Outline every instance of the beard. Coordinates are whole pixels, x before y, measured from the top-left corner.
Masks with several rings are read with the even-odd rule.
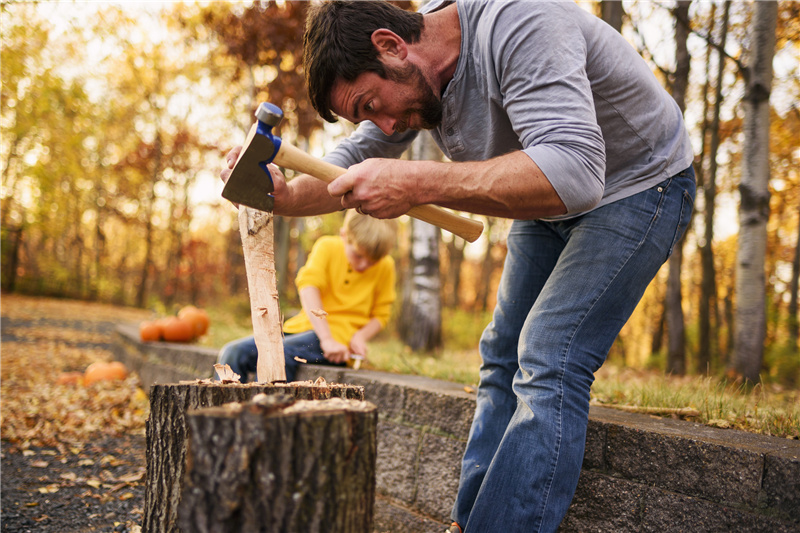
[[[441,124],[443,115],[443,107],[441,101],[435,94],[417,65],[409,63],[406,67],[387,69],[386,74],[391,81],[407,84],[415,88],[416,94],[416,104],[405,112],[403,117],[396,123],[395,132],[402,133],[408,129],[411,116],[415,113],[420,117],[419,129],[435,129]]]

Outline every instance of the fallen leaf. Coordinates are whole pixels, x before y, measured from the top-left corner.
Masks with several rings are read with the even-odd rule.
[[[125,501],[130,499],[134,497],[134,494],[130,492],[128,492],[121,494],[119,497],[120,500]]]
[[[32,461],[28,464],[33,467],[38,468],[47,468],[49,465],[49,463],[45,461],[39,460],[37,461]]]
[[[45,487],[41,487],[37,489],[39,493],[44,494],[49,494],[58,492],[60,487],[58,485],[52,484]]]
[[[99,480],[95,479],[91,479],[86,481],[86,484],[94,488],[100,488],[102,484],[103,483]]]

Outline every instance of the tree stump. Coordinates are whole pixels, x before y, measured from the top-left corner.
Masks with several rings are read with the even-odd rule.
[[[283,395],[258,395],[253,401],[191,411],[187,413],[188,435],[186,471],[179,511],[179,526],[184,533],[260,532],[267,533],[369,533],[372,529],[372,514],[375,492],[375,475],[377,412],[375,405],[363,401],[335,399],[319,401],[298,401]]]
[[[300,400],[314,400],[335,398],[364,400],[363,387],[329,384],[320,379],[315,382],[295,382],[290,384],[222,383],[209,380],[153,385],[150,390],[150,414],[146,424],[146,455],[147,471],[145,485],[145,497],[142,529],[144,533],[171,533],[177,531],[177,511],[180,498],[185,466],[186,444],[186,412],[195,409],[220,406],[226,403],[250,401],[256,394],[263,393],[270,395],[283,393]]]

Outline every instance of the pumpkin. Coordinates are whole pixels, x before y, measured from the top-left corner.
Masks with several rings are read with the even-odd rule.
[[[157,321],[145,321],[140,324],[140,338],[142,342],[160,341],[162,337],[162,329],[160,323]]]
[[[190,321],[176,317],[170,317],[163,320],[163,339],[169,342],[188,342],[194,339],[194,325]]]
[[[192,323],[194,331],[194,337],[199,337],[203,335],[207,332],[209,325],[209,318],[205,310],[196,307],[192,305],[189,305],[182,308],[177,314],[178,318],[186,320]]]
[[[127,369],[123,363],[117,361],[111,362],[100,362],[91,363],[86,369],[83,376],[84,385],[88,386],[96,382],[103,381],[123,380],[127,377],[128,373]]]

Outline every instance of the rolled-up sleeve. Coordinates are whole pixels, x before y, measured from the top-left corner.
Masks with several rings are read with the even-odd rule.
[[[605,144],[596,116],[593,97],[586,70],[587,46],[582,32],[577,23],[559,3],[549,3],[547,9],[527,9],[530,4],[523,2],[505,4],[496,20],[496,30],[502,33],[501,43],[494,47],[492,60],[502,95],[502,104],[526,154],[538,165],[571,213],[581,212],[592,208],[602,199],[605,182]]]

